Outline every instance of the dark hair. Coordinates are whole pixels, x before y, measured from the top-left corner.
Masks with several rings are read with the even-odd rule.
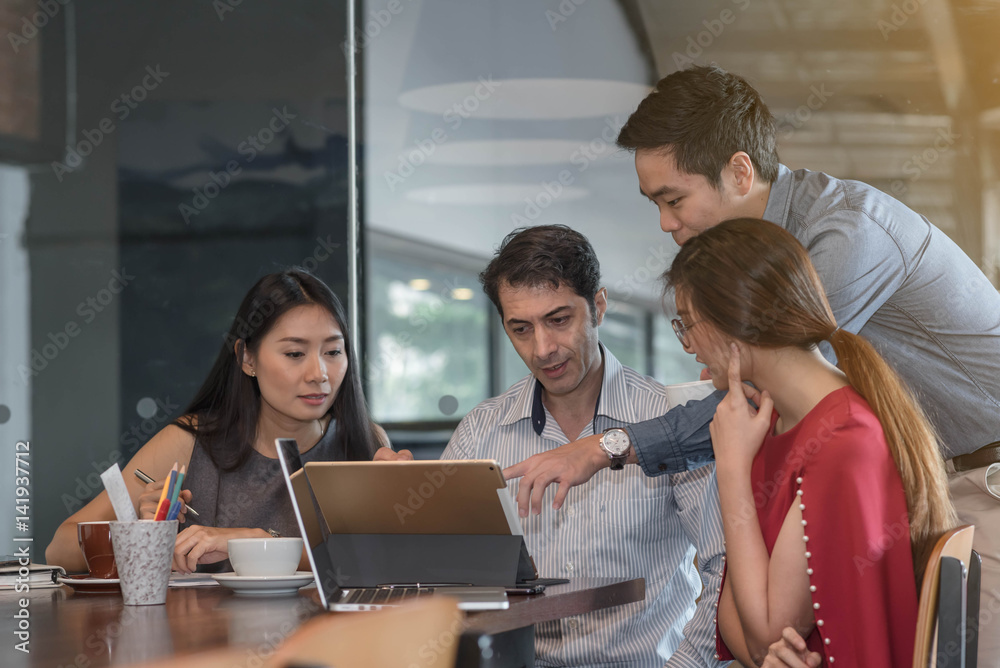
[[[173,423],[194,435],[206,449],[214,464],[222,470],[230,471],[239,468],[250,455],[257,432],[260,409],[260,392],[256,377],[247,376],[242,370],[242,351],[257,351],[261,341],[285,313],[300,305],[318,305],[327,310],[337,323],[344,336],[344,352],[348,360],[347,372],[328,414],[336,421],[336,444],[349,460],[370,460],[378,447],[375,428],[370,418],[363,393],[347,319],[341,302],[326,284],[302,269],[294,268],[289,270],[264,276],[250,290],[242,302],[211,371],[182,417]]]
[[[865,338],[838,328],[820,280],[806,250],[794,236],[776,224],[757,219],[743,218],[726,221],[685,242],[664,276],[665,282],[689,303],[696,316],[711,323],[719,332],[742,342],[765,348],[795,347],[808,350],[829,339],[850,385],[867,401],[882,426],[885,439],[901,477],[907,502],[915,570],[919,582],[930,549],[940,535],[957,524],[934,430],[902,381]]]
[[[620,147],[630,150],[647,149],[662,150],[672,155],[679,169],[685,173],[703,175],[717,189],[721,184],[721,172],[733,155],[741,150],[748,154],[760,178],[769,183],[777,180],[778,168],[774,118],[756,90],[743,78],[713,65],[694,67],[673,73],[660,80],[652,92],[642,100],[620,131],[617,142]]]
[[[584,235],[564,225],[547,225],[516,229],[506,236],[489,264],[479,277],[485,292],[497,309],[502,319],[503,312],[499,297],[499,290],[504,284],[514,287],[534,287],[549,285],[555,290],[565,283],[577,294],[587,301],[593,324],[597,324],[595,296],[600,287],[600,265],[592,246]]]

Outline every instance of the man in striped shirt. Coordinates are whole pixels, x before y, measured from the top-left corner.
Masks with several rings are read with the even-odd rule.
[[[639,467],[614,467],[598,472],[588,484],[559,490],[552,487],[535,507],[557,500],[557,510],[522,516],[525,539],[542,577],[593,577],[646,578],[646,600],[541,625],[536,628],[536,666],[627,666],[715,667],[714,614],[721,574],[724,549],[714,466],[669,476],[647,477]],[[607,291],[599,285],[601,269],[588,239],[566,226],[539,226],[510,233],[479,280],[501,315],[506,333],[531,373],[502,395],[482,402],[462,420],[441,457],[455,459],[496,459],[503,468],[589,435],[662,415],[669,407],[663,385],[622,365],[599,341],[598,329],[607,307]],[[692,562],[697,549],[701,577]]]

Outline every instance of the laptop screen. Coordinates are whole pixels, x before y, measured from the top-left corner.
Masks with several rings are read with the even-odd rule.
[[[301,459],[296,439],[276,439],[276,445],[281,468],[290,496],[297,523],[302,537],[307,546],[307,553],[316,582],[322,605],[326,607],[339,596],[341,587],[335,569],[330,561],[328,553],[324,546],[328,532],[323,523],[319,521],[318,504],[305,474],[293,475],[302,469]]]

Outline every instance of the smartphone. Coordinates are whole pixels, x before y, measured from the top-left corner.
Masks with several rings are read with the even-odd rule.
[[[531,595],[543,593],[546,587],[544,584],[539,584],[535,585],[529,585],[510,587],[506,588],[506,593],[509,595]]]

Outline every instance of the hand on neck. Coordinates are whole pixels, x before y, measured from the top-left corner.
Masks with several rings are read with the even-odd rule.
[[[765,349],[757,348],[753,350],[752,377],[747,379],[762,391],[766,389],[773,399],[776,411],[780,417],[777,429],[779,433],[786,431],[799,422],[828,394],[849,384],[841,371],[825,359],[818,349],[804,351],[797,348]]]

